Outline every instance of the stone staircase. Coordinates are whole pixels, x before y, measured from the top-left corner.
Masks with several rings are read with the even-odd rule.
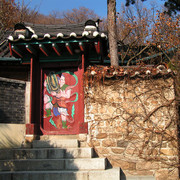
[[[94,152],[93,148],[85,147],[80,147],[78,139],[51,139],[47,140],[34,140],[31,148],[9,149],[0,149],[0,180],[101,180],[99,179],[108,180],[120,180],[120,168],[111,168],[106,158],[98,158]]]

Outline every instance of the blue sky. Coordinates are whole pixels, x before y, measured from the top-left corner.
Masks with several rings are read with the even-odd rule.
[[[45,15],[49,15],[53,10],[58,11],[63,11],[70,10],[74,8],[78,8],[82,6],[83,6],[92,10],[94,10],[95,13],[101,17],[106,17],[107,13],[107,0],[24,0],[25,3],[25,4],[29,4],[29,7],[34,8],[35,8],[41,13]],[[117,11],[119,11],[121,4],[125,2],[125,0],[117,0]],[[16,2],[22,2],[23,0],[16,0]],[[148,2],[152,2],[152,0],[148,0]],[[146,3],[146,7],[150,4]],[[159,2],[161,1],[156,0],[155,2]],[[163,2],[161,0],[162,4]]]

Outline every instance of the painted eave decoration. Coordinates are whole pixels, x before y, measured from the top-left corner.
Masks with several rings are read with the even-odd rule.
[[[89,52],[90,46],[94,54],[101,56],[105,51],[101,49],[107,48],[107,36],[104,32],[100,32],[98,28],[98,21],[89,20],[84,23],[68,25],[43,25],[31,24],[29,23],[25,24],[19,23],[15,25],[13,33],[8,37],[9,44],[11,54],[17,58],[22,58],[32,55],[42,57],[56,56],[60,57],[64,52],[68,55],[67,56],[71,55],[75,55],[88,50]]]

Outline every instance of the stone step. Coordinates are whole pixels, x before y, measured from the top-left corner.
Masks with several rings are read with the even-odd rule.
[[[55,140],[63,139],[61,140],[72,139],[70,140],[75,139],[79,139],[79,135],[43,135],[39,136],[39,139],[42,140],[46,140],[46,141],[50,140],[54,139],[52,140],[57,139]]]
[[[34,140],[33,143],[33,148],[75,148],[79,147],[79,143],[77,139],[49,139],[48,141],[46,140]]]
[[[73,158],[91,158],[95,156],[95,152],[94,152],[93,148],[69,148],[65,149],[55,148],[36,148],[31,149],[0,149],[0,160],[19,159],[53,159],[68,158],[66,159]]]
[[[53,179],[62,180],[102,180],[100,179],[107,180],[120,180],[120,172],[119,168],[115,168],[113,169],[103,170],[79,171],[33,171],[29,172],[25,171],[19,172],[0,172],[0,179],[3,180],[11,180],[9,179],[18,180],[55,180]]]
[[[16,160],[0,160],[0,171],[38,171],[45,170],[43,171],[49,170],[53,170],[51,171],[58,170],[102,170],[106,169],[107,165],[107,159],[103,158],[87,158],[85,159],[42,159]]]
[[[109,169],[101,171],[93,170],[94,171],[89,171],[89,179],[87,180],[120,180],[120,168],[111,168],[113,169]]]

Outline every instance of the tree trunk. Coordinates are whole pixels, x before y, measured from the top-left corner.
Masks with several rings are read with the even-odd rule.
[[[116,21],[116,0],[107,0],[107,4],[108,14],[107,13],[108,19],[108,32],[109,46],[110,52],[111,66],[118,67],[119,63],[118,62],[118,53],[117,38]]]

